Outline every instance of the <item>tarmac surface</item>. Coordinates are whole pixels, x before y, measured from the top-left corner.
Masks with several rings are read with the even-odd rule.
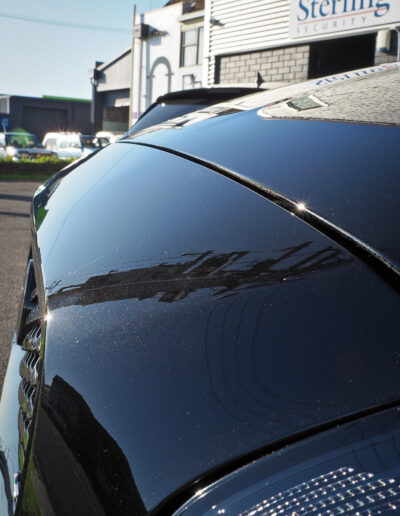
[[[0,329],[0,392],[1,392],[7,365],[12,335],[16,328],[18,307],[23,286],[30,241],[30,202],[34,192],[41,182],[16,182],[0,181]]]

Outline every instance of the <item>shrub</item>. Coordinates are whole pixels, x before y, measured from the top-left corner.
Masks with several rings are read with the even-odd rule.
[[[12,158],[0,159],[0,180],[24,179],[37,180],[44,180],[74,161],[73,159],[66,160],[54,159],[47,157],[42,157],[35,160],[27,159],[22,159],[19,161],[13,161]]]

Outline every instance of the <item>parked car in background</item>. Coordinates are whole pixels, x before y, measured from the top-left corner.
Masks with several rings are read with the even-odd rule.
[[[35,159],[45,157],[56,158],[58,155],[49,149],[45,149],[34,134],[23,132],[0,132],[0,158],[11,158],[16,161],[23,159]]]
[[[43,146],[47,149],[52,151],[57,154],[58,157],[62,159],[79,158],[87,155],[105,146],[110,142],[106,139],[92,135],[85,135],[78,133],[63,133],[51,132],[46,134],[43,140]]]
[[[100,131],[96,133],[96,137],[98,138],[103,142],[103,146],[104,146],[108,143],[113,143],[119,140],[124,134],[125,133],[117,133],[109,131]]]
[[[5,140],[4,133],[0,133],[0,159],[5,159],[6,157],[6,149]]]
[[[399,513],[400,499],[400,171],[400,67],[392,64],[299,84],[218,104],[145,129],[75,163],[56,174],[35,192],[32,208],[32,241],[18,326],[13,342],[0,405],[0,515],[215,516],[371,515]]]

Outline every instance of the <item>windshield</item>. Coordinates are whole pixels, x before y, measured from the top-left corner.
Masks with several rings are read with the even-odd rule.
[[[166,103],[157,104],[146,112],[144,114],[134,125],[129,132],[129,136],[141,130],[168,120],[209,106],[210,102],[205,101],[204,99],[194,100],[188,101],[174,101]]]
[[[42,146],[37,139],[35,135],[27,133],[10,133],[5,135],[6,141],[6,145],[9,146],[21,148],[25,148],[42,147]]]
[[[83,148],[97,149],[101,148],[105,146],[110,142],[106,142],[103,138],[99,138],[92,136],[82,136],[80,137],[81,143]]]

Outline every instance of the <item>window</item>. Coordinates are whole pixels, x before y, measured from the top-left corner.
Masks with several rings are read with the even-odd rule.
[[[38,141],[35,135],[28,133],[6,133],[5,136],[6,145],[21,148],[28,148],[41,147],[41,145]]]
[[[191,66],[201,64],[203,56],[203,27],[198,27],[193,29],[182,32],[181,43],[181,66]]]
[[[45,145],[46,149],[55,150],[56,150],[57,146],[57,139],[55,138],[48,138],[45,143]]]
[[[60,149],[81,148],[80,147],[79,143],[68,138],[69,139],[64,139],[60,141],[59,146]]]
[[[372,33],[349,37],[323,41],[313,42],[310,46],[309,69],[308,78],[316,78],[343,72],[349,70],[364,68],[373,66],[375,57],[375,51],[376,33]]]

